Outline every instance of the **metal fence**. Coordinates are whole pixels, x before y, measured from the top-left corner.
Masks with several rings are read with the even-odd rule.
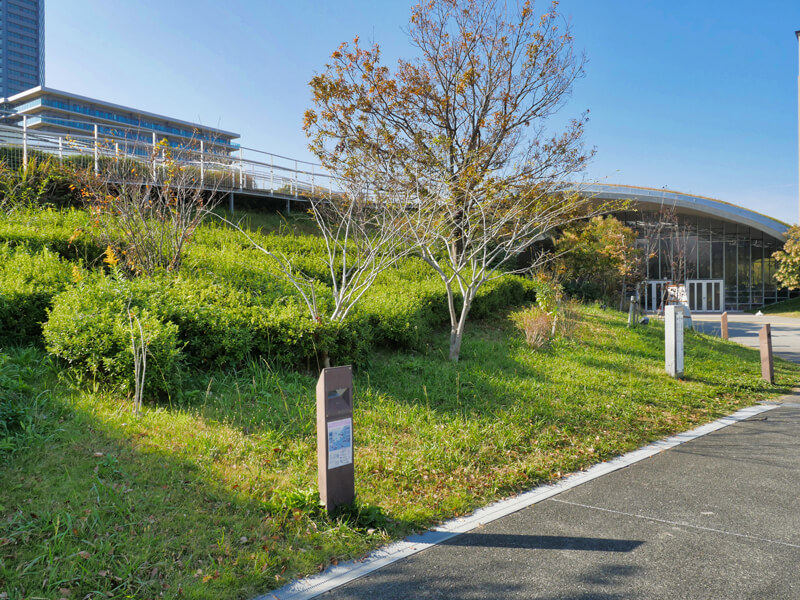
[[[29,127],[25,116],[14,115],[19,124],[3,124],[7,115],[0,115],[0,159],[13,168],[27,165],[30,160],[48,157],[99,171],[108,159],[137,161],[145,167],[156,168],[171,158],[181,165],[197,169],[199,186],[226,192],[236,192],[302,201],[314,198],[328,198],[337,193],[335,179],[315,164],[253,149],[240,148],[231,154],[222,146],[200,140],[178,147],[164,145],[153,132],[151,140],[132,139],[123,131],[117,138],[100,135],[95,124],[93,136],[69,135],[47,132]]]

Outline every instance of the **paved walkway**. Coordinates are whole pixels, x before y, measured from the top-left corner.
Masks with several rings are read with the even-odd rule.
[[[800,363],[800,319],[767,315],[759,317],[749,314],[729,313],[729,340],[748,346],[758,348],[758,333],[765,323],[771,323],[771,328],[774,353],[788,360]],[[720,336],[720,315],[703,315],[695,313],[691,316],[696,330],[713,335]]]
[[[322,596],[329,599],[561,599],[566,600],[641,599],[800,599],[800,463],[800,404],[787,404],[566,491],[540,503],[393,564]]]
[[[544,496],[545,500],[457,536],[442,535],[442,543],[392,563],[318,597],[330,600],[483,599],[601,600],[634,599],[800,599],[800,394],[786,398],[782,405],[674,447],[571,488]],[[731,340],[758,348],[758,331],[766,321],[772,324],[774,351],[783,357],[800,362],[800,320],[737,314],[728,315]],[[719,315],[693,316],[697,330],[719,335]],[[266,597],[308,598],[314,595],[287,590]]]

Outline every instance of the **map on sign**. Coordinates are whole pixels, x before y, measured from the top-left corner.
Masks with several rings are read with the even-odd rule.
[[[327,432],[328,444],[328,470],[353,463],[352,436],[352,418],[328,422]]]

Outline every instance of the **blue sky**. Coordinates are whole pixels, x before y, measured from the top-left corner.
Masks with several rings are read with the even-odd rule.
[[[561,10],[571,21],[577,47],[587,53],[586,77],[578,82],[560,117],[568,118],[590,109],[586,141],[598,151],[586,174],[594,180],[669,189],[720,198],[793,223],[798,222],[797,80],[799,47],[793,31],[800,29],[800,0],[669,0],[562,0]],[[46,82],[48,86],[241,133],[243,145],[301,159],[311,159],[301,127],[302,115],[311,102],[307,83],[339,43],[357,36],[380,43],[388,64],[411,52],[403,31],[412,3],[406,0],[226,0],[46,0]]]

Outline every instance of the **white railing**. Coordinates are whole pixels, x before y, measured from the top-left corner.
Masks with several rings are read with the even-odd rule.
[[[231,153],[229,146],[201,140],[180,148],[162,147],[157,133],[152,133],[152,138],[144,142],[139,131],[133,140],[123,131],[119,137],[110,137],[99,134],[97,124],[91,136],[61,134],[42,131],[28,126],[28,116],[0,114],[0,158],[12,167],[26,166],[31,158],[44,154],[55,157],[60,161],[76,162],[99,172],[101,162],[107,158],[136,160],[145,163],[152,160],[154,168],[170,152],[182,165],[195,167],[200,175],[200,185],[222,191],[247,193],[301,201],[313,198],[328,198],[337,193],[335,179],[316,164],[262,151],[240,147]],[[9,117],[18,120],[19,124],[3,124]]]

